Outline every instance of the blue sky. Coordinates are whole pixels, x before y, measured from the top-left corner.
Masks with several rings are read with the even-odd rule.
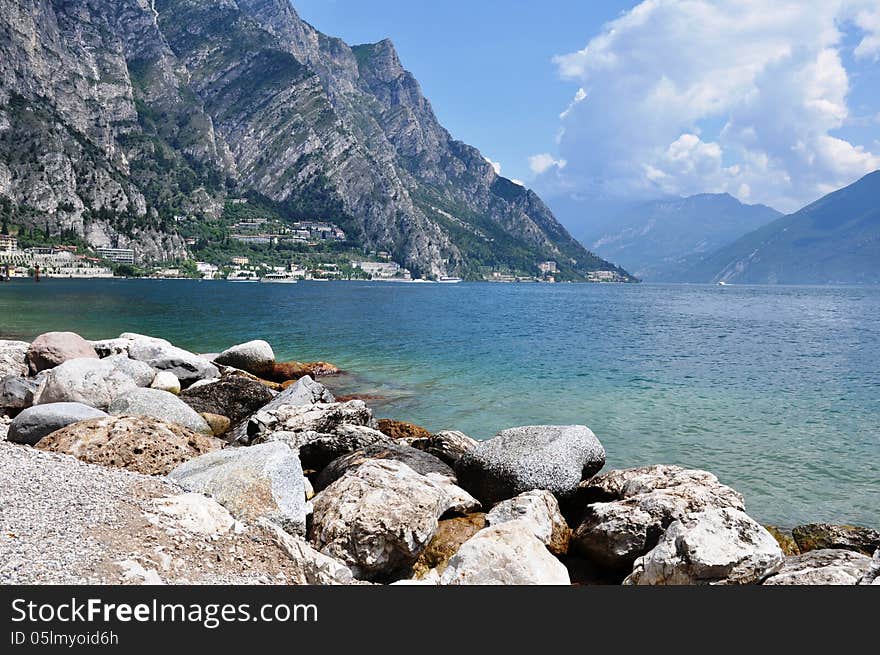
[[[647,0],[643,2],[548,0],[540,3],[492,0],[431,2],[423,0],[294,0],[295,9],[317,28],[353,44],[392,38],[406,67],[416,75],[439,118],[454,136],[474,145],[502,167],[502,173],[537,189],[560,214],[574,204],[602,198],[640,198],[728,191],[745,202],[762,202],[788,212],[880,166],[880,0]]]

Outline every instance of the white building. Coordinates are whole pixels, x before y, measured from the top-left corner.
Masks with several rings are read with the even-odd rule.
[[[350,265],[363,271],[372,277],[385,278],[392,278],[403,270],[400,265],[395,262],[380,262],[352,261]]]
[[[133,249],[119,248],[100,247],[95,249],[99,256],[103,258],[117,263],[126,264],[135,264],[135,254]]]
[[[0,235],[0,252],[14,252],[18,250],[17,238],[9,235]]]

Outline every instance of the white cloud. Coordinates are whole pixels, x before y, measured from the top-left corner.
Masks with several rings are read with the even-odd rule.
[[[541,153],[529,157],[529,164],[532,171],[537,174],[542,174],[551,169],[555,169],[560,170],[566,168],[567,161],[563,159],[557,159],[547,153]]]
[[[494,162],[491,158],[484,156],[484,158],[493,168],[496,174],[497,175],[501,175],[502,166],[501,166],[500,162]]]
[[[541,154],[529,160],[545,191],[607,188],[623,194],[689,193],[726,191],[753,202],[765,202],[790,211],[817,197],[827,185],[839,187],[880,166],[880,156],[864,146],[831,134],[851,118],[847,102],[851,80],[844,63],[842,29],[853,29],[857,37],[851,54],[859,61],[880,57],[880,0],[646,0],[607,25],[581,50],[555,58],[561,76],[579,84],[573,100],[561,115],[557,155]]]

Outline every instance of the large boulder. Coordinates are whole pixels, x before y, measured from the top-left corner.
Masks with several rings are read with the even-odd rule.
[[[275,365],[275,357],[272,347],[268,342],[261,340],[256,340],[234,346],[224,351],[213,360],[217,364],[237,368],[258,376],[270,375]]]
[[[526,521],[510,521],[481,530],[463,544],[449,561],[441,576],[441,584],[448,585],[570,585],[570,578],[566,567],[548,551],[544,544],[535,535]]]
[[[27,360],[30,372],[34,374],[44,370],[52,368],[69,360],[87,358],[97,359],[98,355],[90,343],[76,333],[70,332],[49,332],[39,336],[31,343],[27,353]]]
[[[305,530],[306,506],[302,469],[297,454],[283,443],[275,442],[244,448],[232,448],[210,453],[183,463],[169,473],[168,477],[188,491],[202,493],[212,497],[242,521],[249,522],[265,519],[278,524],[291,533],[303,534]]]
[[[63,402],[34,406],[19,413],[11,424],[7,437],[9,441],[22,444],[34,445],[49,434],[74,423],[108,416],[105,412],[80,403]]]
[[[369,427],[353,425],[341,425],[331,433],[322,433],[313,431],[299,432],[273,432],[264,437],[268,441],[282,441],[298,451],[305,470],[319,472],[339,457],[366,447],[376,445],[390,445],[391,443],[385,435]]]
[[[211,383],[195,387],[191,387],[181,393],[181,399],[196,411],[202,413],[210,413],[225,416],[234,424],[241,422],[272,401],[274,394],[264,385],[257,381],[237,376],[229,376]]]
[[[111,355],[103,360],[109,363],[119,372],[123,373],[132,379],[138,387],[149,387],[157,375],[157,371],[144,362],[131,359],[126,355],[123,354],[119,355]]]
[[[436,533],[425,549],[421,553],[412,567],[412,575],[414,579],[423,579],[429,576],[440,574],[444,571],[449,561],[465,542],[486,526],[486,514],[476,513],[464,516],[445,519],[439,521]]]
[[[317,382],[309,376],[301,377],[295,384],[288,387],[262,408],[265,411],[270,411],[286,405],[293,406],[299,406],[319,404],[329,404],[337,401],[325,386]]]
[[[250,420],[248,430],[251,435],[265,435],[274,432],[306,432],[331,433],[337,428],[343,425],[373,427],[372,413],[361,400],[355,400],[342,403],[323,403],[304,405],[282,405],[274,409],[258,411]]]
[[[870,571],[872,562],[871,558],[863,554],[845,550],[829,549],[821,549],[786,558],[778,572],[766,579],[762,584],[769,585],[856,585]]]
[[[624,584],[649,585],[756,584],[779,570],[785,558],[780,546],[769,532],[743,512],[732,508],[706,510],[680,518],[669,526],[656,547],[636,561],[632,572]]]
[[[0,415],[15,416],[23,410],[33,405],[34,395],[38,386],[38,381],[34,378],[11,375],[0,379]]]
[[[27,376],[29,372],[26,357],[30,344],[26,342],[13,340],[0,340],[0,378],[11,376]]]
[[[202,434],[212,435],[213,431],[207,421],[188,405],[171,393],[157,389],[149,388],[138,388],[116,397],[108,408],[108,413],[117,416],[141,416],[152,417],[168,423],[176,424]]]
[[[129,470],[148,475],[165,475],[183,462],[220,448],[223,442],[211,437],[200,434],[178,425],[163,422],[152,417],[115,417],[111,416],[78,422],[56,431],[41,440],[36,447],[42,450],[72,455],[85,462]]]
[[[433,472],[455,481],[455,473],[450,467],[435,457],[422,451],[396,443],[374,443],[337,458],[328,464],[315,479],[314,486],[317,491],[322,490],[340,478],[347,472],[359,466],[368,461],[377,460],[394,460],[404,463],[418,473],[425,475]]]
[[[439,519],[450,506],[450,499],[440,486],[402,463],[391,460],[376,460],[367,462],[346,474],[315,497],[310,539],[322,552],[347,564],[359,579],[386,580],[403,573],[412,565],[437,531]]]
[[[544,490],[534,490],[519,495],[513,498],[499,503],[486,516],[487,524],[494,526],[513,521],[523,521],[537,538],[555,555],[563,555],[567,553],[571,534],[571,530],[561,513],[558,502],[553,494]]]
[[[462,457],[476,448],[479,442],[459,431],[442,431],[424,438],[416,438],[408,442],[410,446],[426,452],[440,459],[453,468],[457,467]]]
[[[279,526],[267,520],[260,520],[258,526],[266,530],[272,540],[294,563],[295,571],[291,574],[292,584],[303,585],[342,585],[361,584],[355,579],[351,570],[343,563],[318,551],[302,538],[286,532]]]
[[[149,364],[152,368],[173,373],[180,381],[182,385],[187,386],[198,380],[218,378],[220,373],[217,367],[208,360],[197,355],[172,345],[166,341],[137,335],[128,335],[132,337],[127,351],[130,358]]]
[[[570,426],[531,426],[514,428],[502,431],[490,440],[479,443],[476,448],[461,457],[457,469],[460,484],[486,506],[535,489],[546,489],[562,499],[575,492],[581,480],[593,476],[605,463],[605,449],[588,427],[575,425]]]
[[[792,535],[801,553],[822,549],[839,549],[857,552],[870,556],[880,547],[880,532],[871,529],[847,525],[838,525],[823,523],[816,523],[795,527],[792,531]]]
[[[578,513],[582,518],[573,536],[572,549],[599,567],[624,573],[631,570],[635,559],[653,549],[670,523],[688,514],[708,509],[728,507],[744,511],[743,497],[734,490],[720,483],[714,475],[705,471],[684,469],[677,466],[652,466],[610,471],[582,483],[577,495],[583,500],[602,500],[588,504],[585,509]]]
[[[105,411],[116,397],[137,388],[137,383],[113,363],[105,359],[93,359],[88,358],[69,360],[47,371],[44,379],[39,386],[34,398],[35,405],[62,402],[76,402],[88,405]]]

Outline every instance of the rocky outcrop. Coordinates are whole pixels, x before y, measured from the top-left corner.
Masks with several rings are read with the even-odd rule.
[[[651,585],[754,584],[777,572],[784,562],[784,556],[776,540],[761,526],[740,510],[729,508],[704,510],[678,519],[669,526],[656,547],[635,562],[632,573],[624,584]]]
[[[24,410],[15,418],[10,426],[7,438],[11,442],[31,445],[35,445],[43,438],[59,429],[78,422],[108,416],[105,412],[83,404],[72,402],[63,402],[35,406]]]
[[[213,437],[199,434],[180,426],[148,417],[107,417],[80,421],[52,433],[38,442],[37,448],[46,451],[71,455],[85,462],[120,468],[148,475],[165,475],[182,463],[203,454],[219,449],[222,443]]]
[[[571,530],[561,513],[556,499],[550,492],[543,490],[536,490],[521,494],[513,498],[499,503],[487,514],[486,519],[489,525],[494,526],[513,521],[522,521],[531,531],[554,555],[561,556],[568,552]]]
[[[861,553],[870,556],[880,547],[880,531],[854,526],[823,523],[815,523],[796,527],[792,531],[792,535],[801,553],[821,549],[842,549]]]
[[[589,428],[582,426],[529,426],[509,429],[501,432],[491,439],[480,443],[459,460],[457,472],[461,486],[471,493],[486,506],[534,489],[545,489],[564,499],[574,493],[583,478],[588,478],[601,469],[605,461],[604,448]]]
[[[859,582],[860,585],[876,585],[880,586],[880,548],[873,555],[871,566],[868,571]]]
[[[442,585],[570,585],[569,573],[564,565],[550,553],[542,542],[534,535],[530,526],[525,521],[512,521],[482,529],[465,542],[449,561],[441,576]]]
[[[168,423],[176,424],[202,434],[212,435],[213,431],[204,418],[176,396],[166,391],[150,388],[137,388],[115,398],[108,408],[108,413],[117,416],[143,416],[152,417]]]
[[[729,508],[744,510],[743,498],[736,491],[722,484],[710,473],[673,466],[652,466],[610,471],[583,482],[578,491],[578,502],[595,501],[575,513],[581,519],[573,536],[572,549],[602,567],[623,572],[630,570],[636,558],[652,550],[671,522],[688,514],[714,508]]]
[[[330,404],[337,401],[332,394],[321,384],[315,381],[310,376],[306,376],[301,378],[294,384],[283,391],[263,407],[263,411],[270,411],[285,405],[298,406],[321,404]]]
[[[831,549],[821,549],[786,558],[779,571],[766,579],[762,584],[769,585],[857,585],[871,569],[871,558],[863,554],[845,550]]]
[[[239,519],[251,522],[261,519],[272,521],[293,534],[303,534],[305,530],[306,510],[302,468],[295,452],[285,445],[277,442],[244,448],[232,448],[206,454],[181,464],[169,473],[168,477],[188,491],[202,493],[212,497]]]
[[[83,358],[98,358],[97,354],[90,344],[78,334],[70,332],[49,332],[38,336],[31,344],[27,352],[27,360],[30,372],[34,374],[44,370],[52,368],[68,360]]]

